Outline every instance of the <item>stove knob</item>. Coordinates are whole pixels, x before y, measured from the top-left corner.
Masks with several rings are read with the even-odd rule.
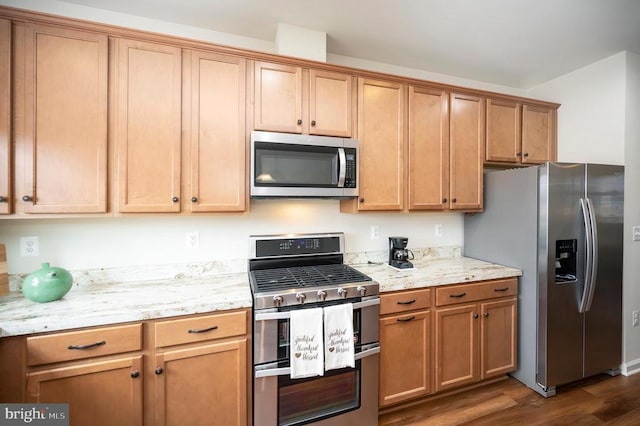
[[[306,295],[303,293],[297,293],[296,295],[296,299],[297,299],[299,303],[304,303],[306,299]]]
[[[339,288],[337,291],[338,295],[343,298],[346,298],[348,290],[344,288]]]
[[[327,296],[327,292],[323,290],[319,290],[317,293],[318,300],[325,301]]]
[[[358,286],[356,290],[358,295],[362,297],[364,297],[366,294],[366,287],[360,286]]]
[[[278,296],[273,296],[273,302],[276,307],[280,307],[283,303],[284,300],[282,296],[276,295]]]

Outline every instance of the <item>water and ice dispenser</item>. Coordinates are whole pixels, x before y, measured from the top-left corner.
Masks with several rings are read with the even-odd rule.
[[[555,260],[555,282],[559,284],[562,283],[576,282],[577,250],[577,239],[570,239],[568,240],[557,240],[555,250],[556,257]]]

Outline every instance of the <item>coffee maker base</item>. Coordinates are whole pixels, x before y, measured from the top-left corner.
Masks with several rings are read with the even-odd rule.
[[[411,262],[407,261],[402,261],[390,260],[389,265],[395,268],[400,269],[408,269],[413,268],[413,264]]]

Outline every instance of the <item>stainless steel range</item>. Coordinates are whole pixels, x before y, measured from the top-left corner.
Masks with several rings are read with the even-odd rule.
[[[316,424],[326,426],[362,424],[377,424],[378,402],[379,328],[379,285],[369,277],[344,264],[344,233],[329,233],[324,234],[305,234],[250,236],[249,277],[254,299],[253,350],[254,375],[253,416],[255,426]],[[324,375],[299,379],[291,378],[289,326],[291,310],[323,307],[351,302],[353,309],[353,319],[355,366],[326,371]]]

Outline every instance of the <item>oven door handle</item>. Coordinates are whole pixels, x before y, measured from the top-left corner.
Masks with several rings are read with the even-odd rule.
[[[280,368],[276,368],[255,370],[255,378],[274,377],[272,376],[291,375],[291,367],[282,367]],[[370,356],[376,354],[380,353],[380,347],[378,343],[375,343],[370,345],[365,346],[361,351],[355,354],[354,359],[359,360]]]
[[[283,319],[290,319],[290,311],[285,311],[281,312],[273,312],[259,313],[255,313],[254,320],[257,321],[278,320]],[[379,305],[381,300],[377,297],[367,300],[363,300],[359,302],[353,303],[353,309],[355,310],[377,305]]]

